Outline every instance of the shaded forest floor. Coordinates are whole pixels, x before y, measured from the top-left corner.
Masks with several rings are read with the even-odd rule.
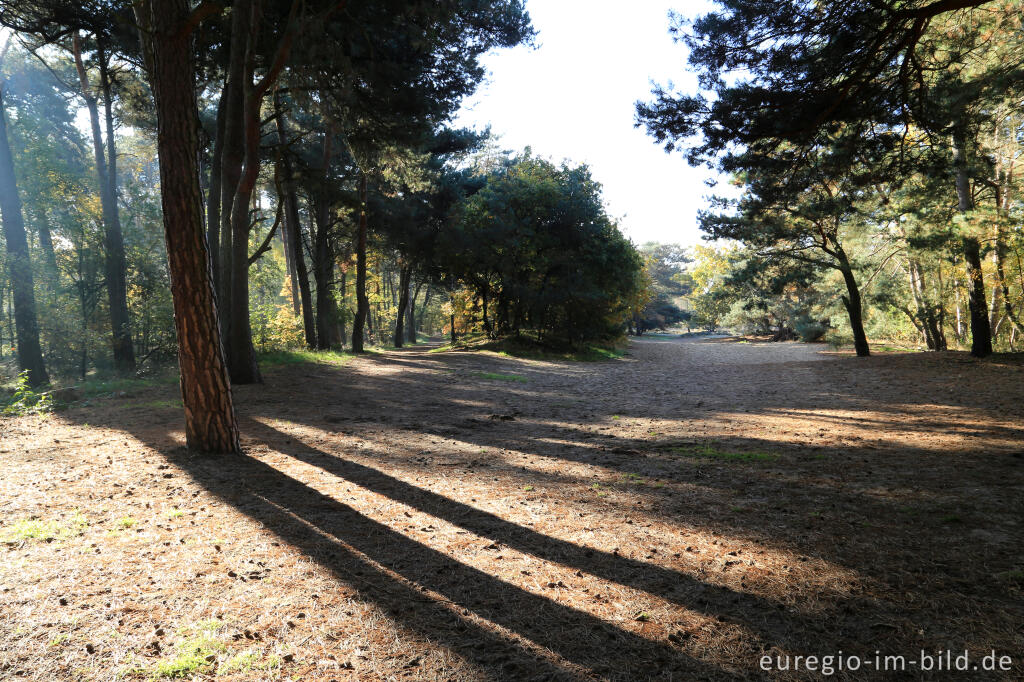
[[[267,371],[266,386],[239,387],[236,402],[243,425],[244,458],[198,459],[185,451],[176,386],[153,384],[51,415],[0,419],[0,679],[62,680],[142,679],[159,676],[252,680],[717,679],[781,677],[759,668],[761,654],[917,655],[922,648],[1012,655],[1014,668],[991,678],[1024,678],[1024,360],[1018,356],[976,361],[963,354],[896,354],[860,359],[799,344],[749,344],[725,339],[635,340],[625,358],[597,364],[521,360],[485,353],[429,353],[425,346],[329,364],[292,364]],[[790,679],[819,679],[817,673],[788,673]],[[837,671],[836,679],[871,676]]]

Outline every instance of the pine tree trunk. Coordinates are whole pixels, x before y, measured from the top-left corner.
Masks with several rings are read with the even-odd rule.
[[[17,340],[17,351],[19,370],[28,372],[28,383],[34,387],[46,384],[49,380],[41,350],[35,301],[33,275],[23,217],[7,130],[6,111],[3,99],[5,83],[0,83],[0,213],[2,217],[11,287],[14,315],[14,329]]]
[[[326,198],[322,197],[321,205],[316,209],[318,226],[315,237],[315,253],[314,272],[317,285],[316,299],[317,303],[315,316],[317,349],[328,350],[336,346],[338,341],[336,332],[338,315],[337,302],[334,296],[333,287],[334,264],[332,243],[330,239],[329,212],[326,205]]]
[[[357,308],[353,324],[352,341],[352,353],[364,353],[364,329],[368,313],[369,305],[366,293],[366,263],[367,229],[366,201],[367,193],[367,182],[365,173],[361,173],[360,182],[360,200],[361,204],[356,243],[356,298]]]
[[[233,263],[235,251],[232,214],[235,204],[235,195],[241,178],[245,152],[245,116],[244,83],[246,76],[246,57],[252,11],[251,0],[240,0],[232,6],[229,57],[225,88],[221,95],[225,102],[225,123],[221,169],[220,244],[210,246],[218,249],[219,272],[216,282],[221,331],[226,342],[231,339],[231,312],[233,308]],[[230,364],[232,348],[226,343],[226,350]],[[244,211],[249,211],[247,202]]]
[[[227,108],[227,98],[223,95],[227,89],[227,83],[226,78],[218,103],[215,136],[211,162],[206,214],[207,234],[212,271],[215,285],[219,280],[220,274],[220,256],[219,251],[221,224],[221,212],[223,169],[223,156],[224,152]]]
[[[992,353],[991,329],[988,316],[979,241],[977,237],[970,234],[966,234],[961,238],[968,279],[969,309],[972,338],[971,355],[978,357],[986,357]],[[954,163],[956,170],[956,184],[959,212],[964,216],[975,209],[967,167],[966,150],[966,136],[962,131],[958,131],[954,140]]]
[[[239,436],[226,362],[218,326],[217,307],[203,223],[203,212],[197,161],[199,142],[191,36],[186,30],[190,9],[188,0],[139,0],[135,6],[151,88],[156,104],[162,205],[177,336],[182,395],[185,412],[187,445],[193,450],[210,453],[240,453]]]
[[[394,334],[394,345],[397,349],[403,347],[405,339],[405,332],[406,314],[409,304],[409,293],[412,267],[408,264],[401,266],[398,287],[398,300],[395,333]]]
[[[855,351],[858,357],[868,357],[870,353],[868,342],[864,328],[862,302],[857,282],[851,266],[842,249],[837,249],[840,265],[840,269],[846,285],[848,294],[841,298],[847,310],[854,339]]]
[[[123,237],[116,200],[116,148],[113,136],[113,121],[109,77],[106,71],[105,56],[100,49],[98,56],[101,66],[101,89],[104,95],[104,104],[107,127],[107,150],[105,154],[96,96],[92,92],[82,58],[80,38],[77,32],[73,36],[73,54],[80,82],[82,95],[86,103],[90,121],[104,229],[105,275],[111,325],[111,340],[115,369],[121,373],[130,373],[135,371],[135,361],[127,305],[126,282],[126,263]]]
[[[106,56],[100,51],[101,84],[104,98],[108,169],[108,200],[111,206],[111,224],[106,233],[105,242],[109,299],[113,329],[115,365],[120,372],[131,373],[135,371],[136,365],[127,299],[127,267],[123,234],[118,207],[117,154],[113,119],[111,85]]]
[[[238,10],[251,13],[248,36],[232,35],[232,41],[246,38],[246,44],[242,84],[243,119],[242,124],[243,148],[243,168],[234,194],[231,212],[231,230],[232,234],[230,274],[231,281],[230,322],[227,338],[227,352],[229,371],[233,384],[249,384],[262,382],[256,359],[252,340],[249,309],[249,237],[251,225],[249,208],[260,168],[259,150],[260,130],[260,95],[254,92],[252,81],[255,65],[255,54],[259,28],[259,5],[253,0],[249,0],[236,6]]]
[[[312,306],[311,294],[302,235],[302,228],[299,216],[299,207],[291,163],[286,150],[287,138],[283,113],[279,94],[275,92],[274,99],[278,140],[281,151],[281,162],[285,208],[285,223],[287,227],[287,238],[290,244],[288,255],[290,259],[289,270],[294,273],[293,284],[293,297],[301,309],[306,345],[310,349],[317,348],[317,335]],[[294,293],[297,288],[298,298]]]
[[[331,236],[331,210],[329,186],[330,176],[330,164],[333,153],[332,141],[333,133],[329,130],[324,133],[321,161],[321,177],[318,189],[310,194],[317,197],[311,211],[311,220],[315,220],[316,227],[314,237],[314,273],[317,283],[316,302],[316,338],[317,348],[324,350],[332,349],[338,342],[336,336],[338,312],[333,283],[334,267],[334,251]]]
[[[410,290],[407,312],[406,327],[407,341],[412,344],[417,344],[417,330],[415,310],[415,303],[424,282],[421,280],[414,290]],[[410,279],[410,288],[411,286],[411,277]]]

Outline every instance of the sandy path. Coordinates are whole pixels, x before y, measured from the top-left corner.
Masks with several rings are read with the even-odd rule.
[[[922,647],[1016,652],[1014,675],[1024,673],[1021,585],[1024,506],[1022,364],[1014,358],[977,362],[961,354],[887,356],[859,359],[800,344],[748,344],[719,339],[635,340],[626,358],[606,363],[539,362],[475,353],[431,353],[421,347],[353,360],[344,366],[300,365],[270,370],[264,386],[237,389],[246,453],[242,460],[199,460],[182,451],[179,408],[154,406],[173,397],[173,388],[101,401],[53,417],[3,420],[3,525],[24,517],[63,518],[83,507],[90,527],[71,540],[8,546],[0,607],[13,615],[0,629],[0,673],[18,668],[34,679],[103,678],[105,672],[152,666],[173,649],[171,634],[154,651],[151,633],[220,618],[228,653],[252,649],[265,656],[291,654],[282,671],[306,679],[723,679],[766,676],[757,663],[765,651],[825,655],[838,651],[915,653]],[[63,631],[92,639],[97,654],[47,644]],[[124,517],[139,520],[129,533],[117,527]],[[61,610],[56,600],[70,596],[72,608]],[[252,670],[235,679],[264,679]]]

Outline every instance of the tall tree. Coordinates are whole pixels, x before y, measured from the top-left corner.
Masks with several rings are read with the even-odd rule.
[[[209,453],[240,453],[239,436],[227,366],[218,325],[217,310],[205,232],[197,161],[199,148],[192,42],[195,15],[191,13],[187,0],[140,0],[135,7],[151,89],[156,103],[163,217],[171,277],[183,401],[185,408],[187,442],[190,448]]]
[[[903,146],[909,127],[918,125],[940,138],[952,139],[953,163],[959,204],[970,210],[963,193],[969,166],[969,111],[988,85],[1020,80],[1022,50],[1012,59],[994,60],[980,69],[975,62],[969,82],[946,77],[948,67],[962,62],[985,38],[968,9],[983,6],[1011,21],[1020,11],[1002,0],[856,0],[844,3],[773,2],[769,0],[731,0],[689,26],[677,16],[671,30],[685,41],[702,86],[715,96],[675,94],[658,87],[653,103],[638,104],[638,122],[669,149],[686,143],[691,163],[714,163],[727,172],[743,171],[752,159],[774,159],[781,174],[808,161],[807,151],[829,143],[838,134],[856,142],[867,157]],[[974,235],[964,234],[963,251],[971,288],[972,310],[985,310],[980,264]],[[982,314],[972,313],[972,353],[981,357],[991,351],[990,328]],[[889,154],[889,164],[874,169],[894,177],[908,173],[907,163],[916,161],[913,155]],[[957,21],[965,28],[951,44],[941,45],[939,23]],[[949,153],[951,144],[938,145],[939,151]],[[1020,33],[1011,29],[1004,36]]]
[[[0,77],[0,212],[2,216],[15,318],[18,360],[20,369],[27,372],[30,385],[39,386],[48,383],[49,379],[45,366],[39,339],[33,276],[24,221],[8,134],[6,109],[3,102],[7,82]],[[5,45],[4,55],[0,55],[0,66],[8,49]]]
[[[91,85],[82,54],[82,42],[79,32],[72,35],[72,50],[80,85],[80,92],[88,110],[93,142],[94,158],[103,217],[106,283],[112,331],[112,345],[115,368],[124,374],[135,371],[135,357],[127,302],[126,265],[124,241],[117,201],[116,146],[114,135],[108,56],[99,36],[97,36],[96,58],[99,63],[100,81],[96,89]],[[107,136],[105,149],[99,114],[99,96],[103,97]]]

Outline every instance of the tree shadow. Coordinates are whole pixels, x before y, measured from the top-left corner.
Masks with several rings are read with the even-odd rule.
[[[839,649],[854,642],[848,638],[858,627],[853,623],[847,623],[844,614],[852,613],[860,598],[848,595],[832,616],[828,627],[823,627],[820,613],[812,617],[787,610],[778,602],[703,581],[675,570],[549,536],[491,513],[411,484],[360,463],[318,449],[260,422],[246,420],[245,431],[275,450],[371,491],[467,530],[489,540],[549,562],[584,571],[607,581],[642,591],[722,621],[728,621],[750,630],[766,645],[788,648],[805,647],[810,640],[825,648]],[[880,612],[882,605],[872,602],[870,606]]]
[[[392,618],[449,647],[464,658],[506,679],[556,679],[595,675],[624,679],[683,679],[723,672],[719,668],[696,660],[677,649],[611,625],[587,613],[517,587],[415,541],[254,458],[243,456],[229,460],[200,458],[179,449],[167,457],[213,495],[253,519],[346,582],[350,582]],[[500,627],[513,636],[485,626],[470,614]]]
[[[620,416],[700,421],[730,417],[729,397],[767,369],[752,362],[732,370],[710,399],[703,393],[715,376],[696,377],[692,394],[664,397],[676,384],[654,390],[650,403],[625,407],[606,401],[589,404],[586,381],[605,372],[649,382],[657,378],[636,362],[588,366],[457,353],[429,355],[419,348],[369,358],[376,375],[347,367],[309,366],[269,375],[270,387],[239,387],[235,393],[247,440],[269,444],[278,452],[516,550],[629,587],[741,627],[757,647],[805,651],[873,649],[877,645],[965,644],[978,632],[1003,631],[1003,641],[1020,641],[1005,624],[1020,605],[992,577],[1019,562],[1019,553],[971,537],[1021,510],[1020,499],[1009,497],[1022,478],[1019,466],[976,453],[956,453],[962,468],[953,476],[942,452],[891,444],[882,448],[847,444],[823,449],[741,434],[718,438],[726,448],[777,453],[778,463],[744,466],[672,453],[672,439],[595,433],[594,426]],[[172,459],[202,485],[346,580],[366,583],[364,594],[389,614],[503,677],[586,675],[629,678],[727,677],[736,672],[696,660],[674,647],[638,636],[589,614],[509,584],[409,538],[256,459],[204,461],[178,453]],[[419,444],[468,469],[482,447],[490,451],[508,479],[562,486],[588,483],[578,471],[558,471],[558,466],[594,465],[607,472],[658,476],[693,487],[696,496],[650,487],[637,492],[651,517],[837,563],[886,586],[883,599],[844,594],[811,614],[792,611],[765,597],[704,581],[672,569],[561,540],[401,480],[378,469],[366,457],[379,456],[382,469],[438,474],[436,464],[417,461]],[[745,417],[797,417],[810,412],[830,428],[841,420],[821,413],[823,406],[851,411],[865,430],[906,423],[909,409],[985,410],[980,396],[931,395],[927,386],[910,387],[910,360],[882,358],[785,363],[785,379]],[[968,429],[963,413],[946,421],[988,443],[1015,439],[1021,432],[1009,426],[987,422]],[[373,445],[360,459],[313,443],[344,436],[363,439]],[[858,392],[856,381],[869,371],[894,371],[894,382],[868,395]],[[962,623],[935,617],[945,600],[978,611]],[[263,422],[286,420],[318,432],[305,440]],[[545,461],[546,471],[500,460],[505,450]],[[422,437],[400,452],[388,453],[387,438],[398,432]],[[475,376],[479,369],[523,376],[529,381],[504,384]],[[913,358],[934,370],[964,358]],[[830,377],[812,390],[800,392],[802,376]],[[907,426],[907,432],[924,433],[942,417],[925,415],[930,422]],[[946,550],[953,544],[982,549],[980,558]],[[754,659],[736,662],[740,672],[753,673]],[[879,622],[900,622],[898,631],[877,630]],[[459,441],[427,445],[426,434]],[[1005,371],[1000,365],[979,365],[988,374]],[[939,517],[956,511],[962,519],[947,523]],[[956,510],[939,510],[946,502],[961,505]],[[586,637],[562,636],[566,632],[586,632]]]

